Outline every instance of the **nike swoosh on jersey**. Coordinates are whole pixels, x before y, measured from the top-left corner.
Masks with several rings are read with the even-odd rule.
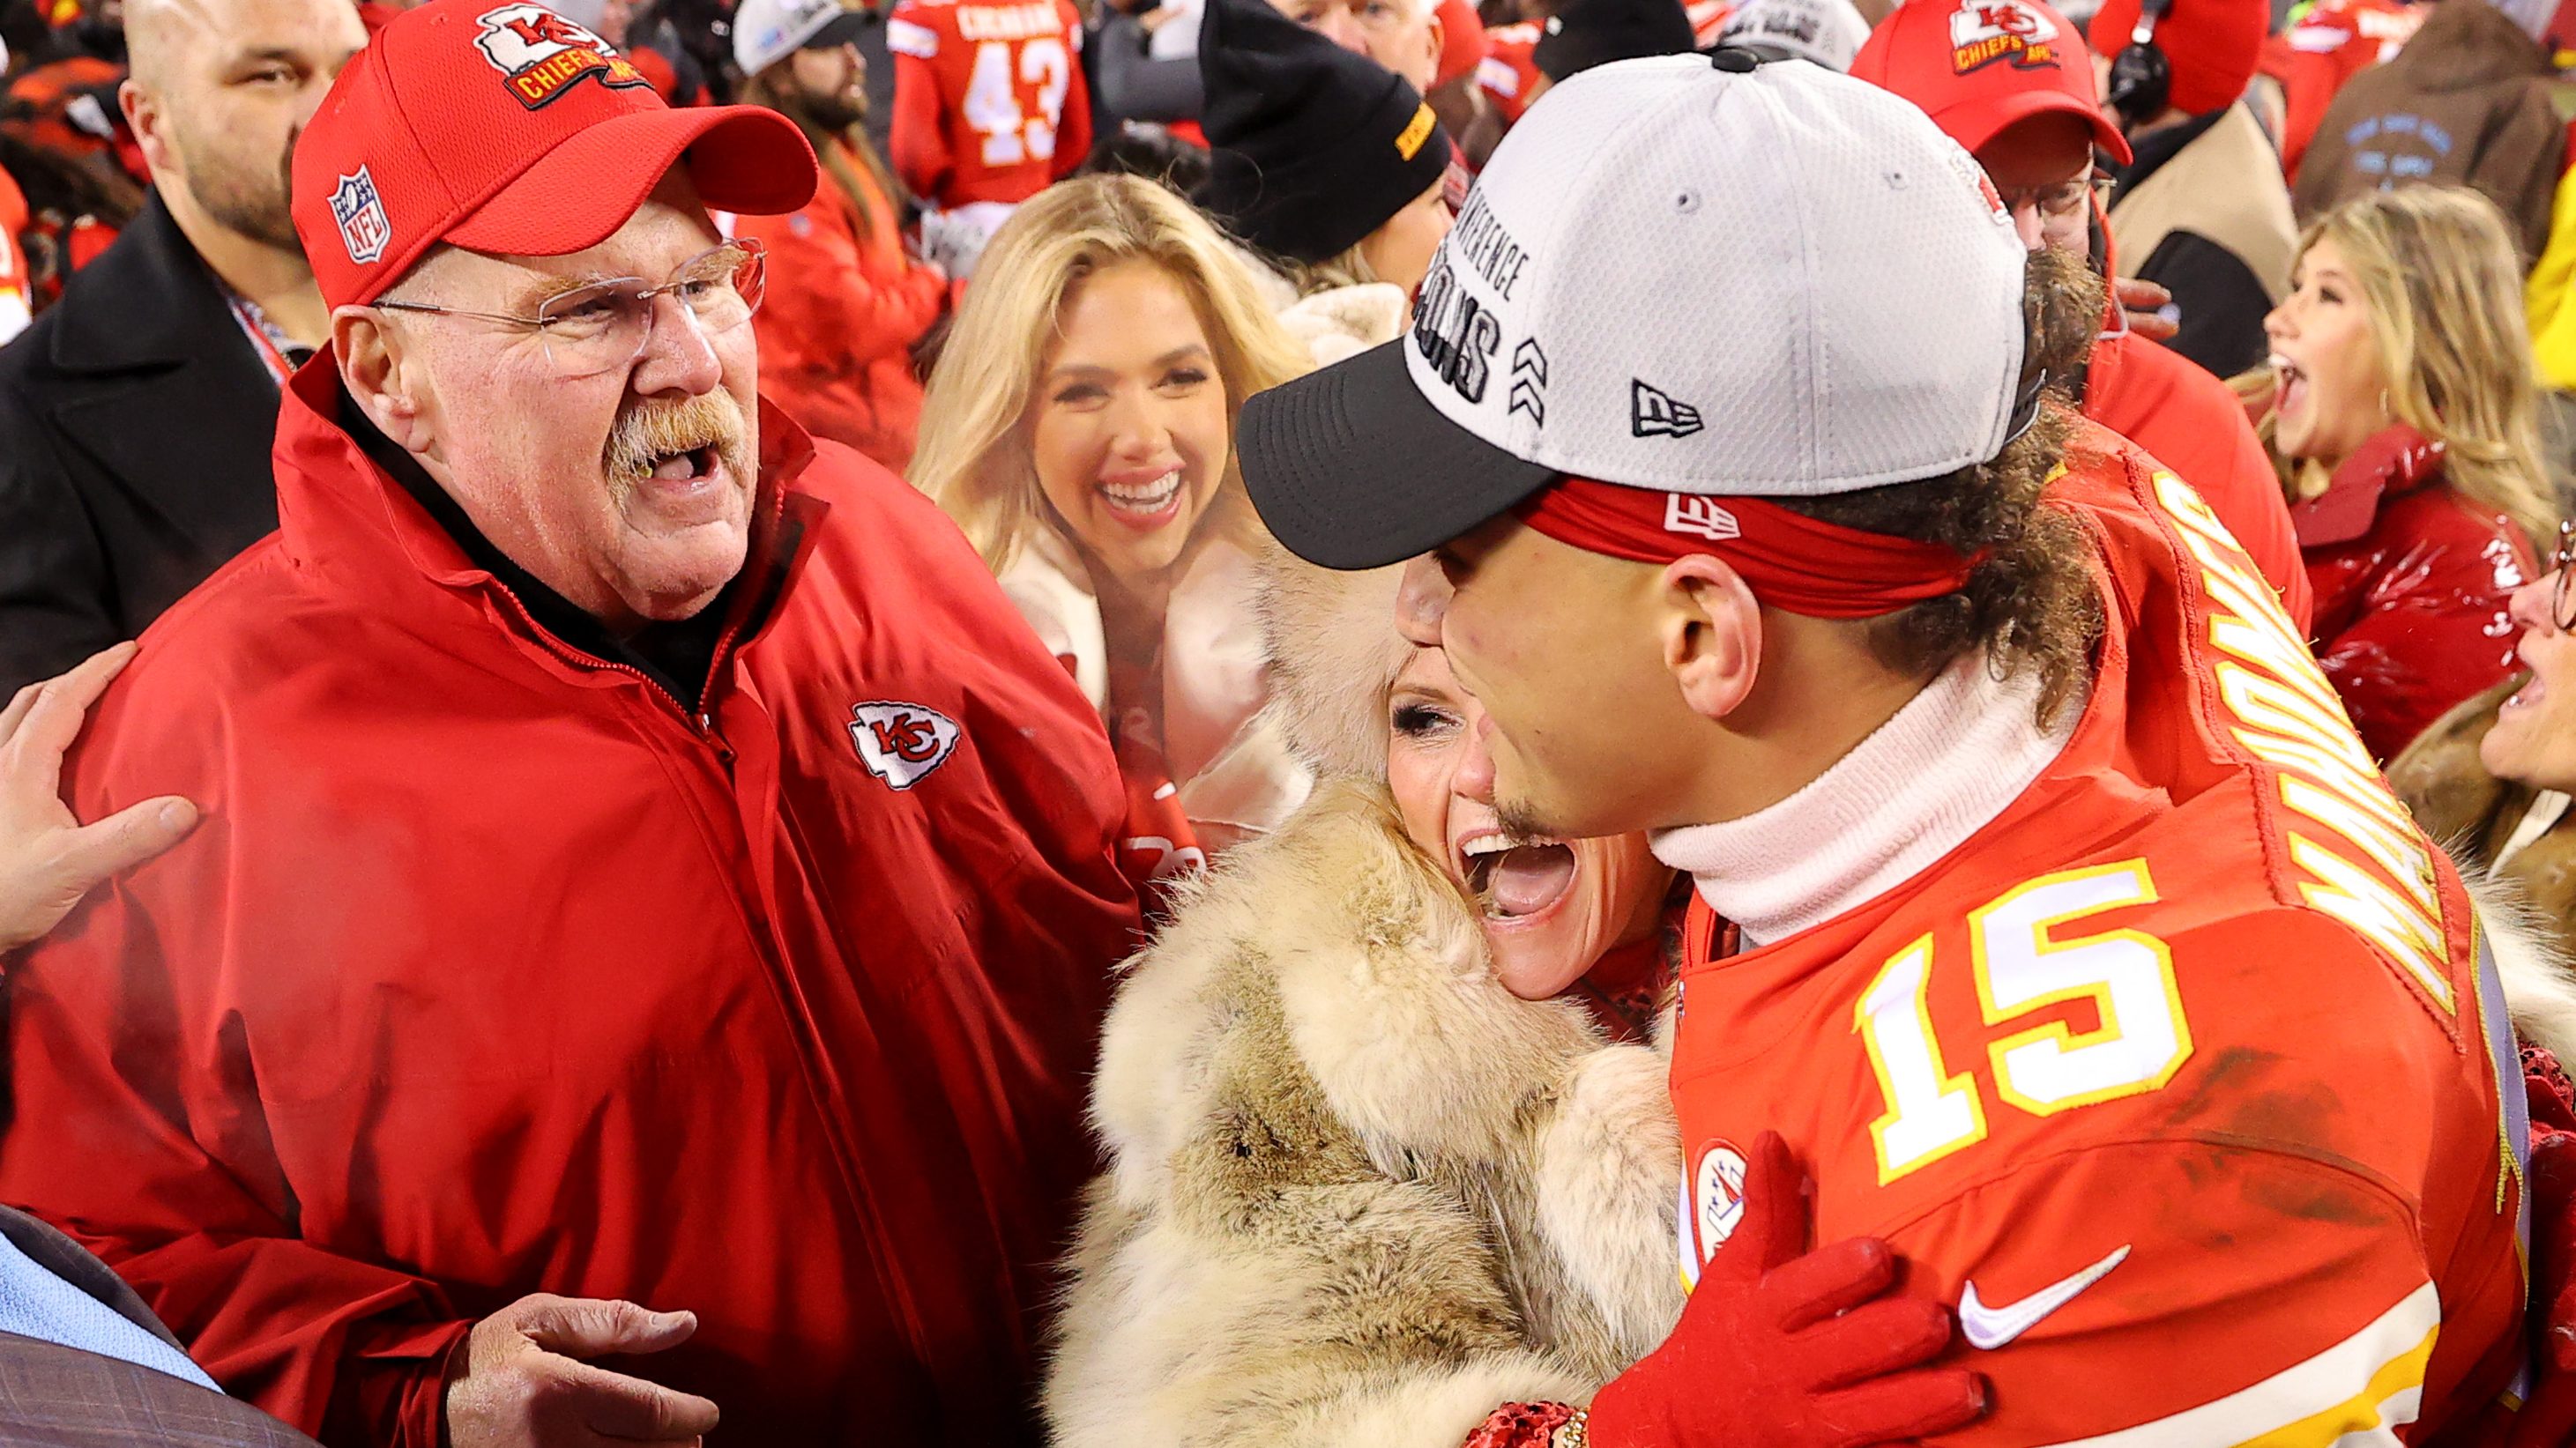
[[[1964,1336],[1975,1349],[1992,1350],[2008,1344],[2096,1283],[2125,1260],[2131,1249],[2126,1243],[2095,1264],[2011,1304],[1992,1308],[1983,1303],[1972,1280],[1965,1285],[1959,1307],[1959,1320]]]

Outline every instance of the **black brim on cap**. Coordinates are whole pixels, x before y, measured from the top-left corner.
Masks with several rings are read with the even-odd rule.
[[[874,18],[867,12],[845,10],[834,17],[811,36],[800,43],[799,49],[829,49],[857,42]]]
[[[1362,570],[1396,563],[1447,543],[1508,510],[1557,479],[1557,470],[1515,456],[1451,422],[1423,398],[1409,375],[1401,338],[1249,398],[1238,419],[1236,452],[1247,490],[1264,523],[1281,544],[1309,562],[1336,570]]]

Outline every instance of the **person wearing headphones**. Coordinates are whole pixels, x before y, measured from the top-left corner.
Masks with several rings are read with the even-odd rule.
[[[2223,378],[2254,368],[2267,355],[2262,318],[2286,295],[2297,231],[2277,149],[2242,98],[2255,73],[2270,14],[2265,0],[2107,0],[2089,22],[2090,47],[2108,63],[2102,90],[2105,112],[2122,131],[2134,158],[2117,172],[2107,215],[2120,276],[2156,282],[2171,292],[2178,331],[2165,344]]]

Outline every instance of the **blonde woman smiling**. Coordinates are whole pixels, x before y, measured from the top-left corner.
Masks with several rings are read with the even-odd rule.
[[[1273,824],[1305,796],[1309,778],[1270,731],[1252,722],[1264,699],[1250,544],[1260,536],[1233,460],[1234,416],[1245,398],[1306,370],[1306,356],[1261,303],[1248,270],[1210,224],[1173,193],[1135,177],[1096,176],[1059,184],[1027,202],[992,240],[928,387],[911,480],[955,519],[1036,630],[1103,712],[1129,789],[1139,871],[1168,874]]]

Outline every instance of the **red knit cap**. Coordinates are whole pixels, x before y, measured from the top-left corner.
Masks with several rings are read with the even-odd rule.
[[[2169,60],[2172,78],[2169,104],[2187,114],[2196,115],[2225,108],[2241,97],[2256,73],[2271,13],[2267,0],[2175,0],[2155,26],[2153,40]],[[2089,22],[2088,37],[2093,50],[2106,57],[2115,56],[2130,42],[2141,11],[2140,0],[2106,0]]]

